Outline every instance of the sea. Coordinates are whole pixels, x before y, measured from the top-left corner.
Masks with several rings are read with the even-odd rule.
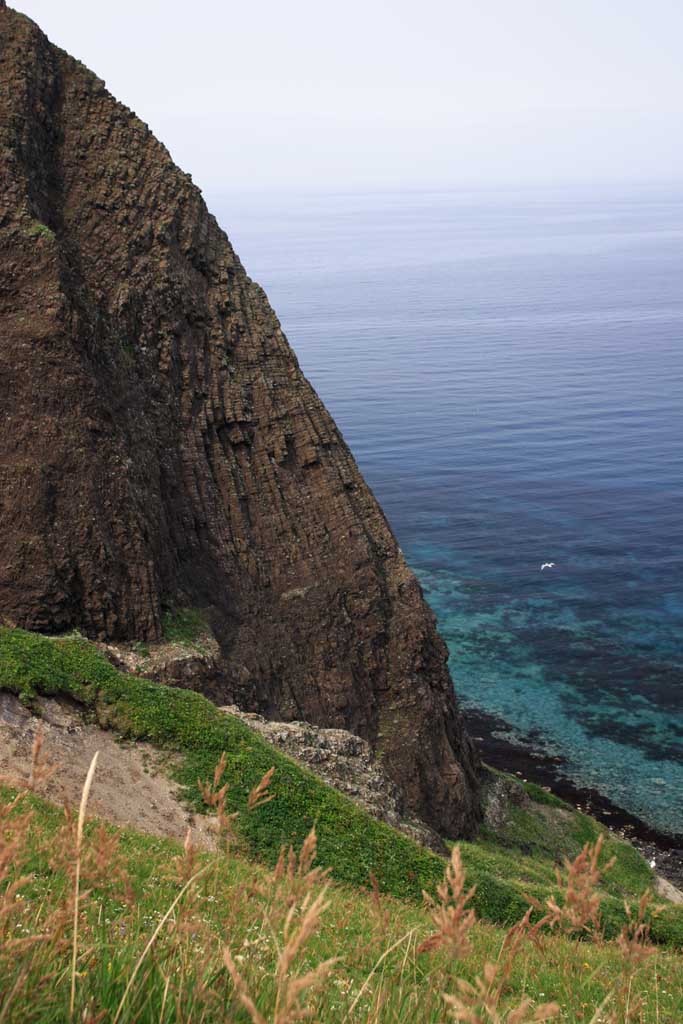
[[[683,190],[668,186],[622,186],[578,189],[220,195],[209,198],[250,275],[264,286],[304,371],[335,418],[424,589],[448,646],[455,690],[465,711],[515,748],[548,759],[578,788],[592,790],[659,832],[683,834]]]

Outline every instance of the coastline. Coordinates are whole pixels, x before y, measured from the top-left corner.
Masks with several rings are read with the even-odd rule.
[[[670,834],[661,832],[612,802],[596,790],[577,786],[563,772],[564,759],[547,755],[529,746],[512,742],[500,733],[510,728],[505,721],[482,711],[468,708],[463,710],[467,729],[477,746],[484,762],[499,770],[545,787],[577,809],[591,815],[616,834],[632,843],[649,860],[656,859],[656,873],[679,888],[683,887],[683,834]]]

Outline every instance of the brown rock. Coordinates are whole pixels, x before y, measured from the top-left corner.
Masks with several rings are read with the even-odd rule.
[[[171,686],[200,691],[210,700],[220,703],[225,691],[226,682],[221,648],[213,636],[206,634],[198,638],[196,643],[185,644],[176,642],[144,644],[135,643],[131,645],[99,643],[100,650],[118,670],[150,679]]]
[[[220,698],[273,717],[296,718],[354,731],[380,751],[409,808],[451,836],[469,830],[479,815],[475,756],[462,726],[434,619],[340,433],[304,377],[262,290],[250,280],[197,190],[142,122],[109,95],[100,79],[50,43],[30,20],[4,7],[0,11],[0,369],[2,388],[0,451],[0,618],[27,628],[55,632],[75,627],[100,640],[159,640],[163,608],[175,605],[204,608],[221,648]]]

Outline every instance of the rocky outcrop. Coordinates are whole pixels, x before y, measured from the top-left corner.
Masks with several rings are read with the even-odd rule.
[[[250,280],[198,191],[144,124],[112,98],[99,78],[51,44],[30,20],[4,7],[0,8],[0,377],[2,381],[0,457],[0,619],[36,630],[56,633],[76,626],[96,640],[155,641],[161,637],[164,608],[203,608],[220,646],[220,673],[213,696],[271,717],[294,718],[351,730],[380,753],[408,808],[451,836],[468,831],[478,817],[476,758],[462,725],[435,622],[376,502],[331,418],[305,379],[262,290]]]
[[[484,765],[481,774],[482,785],[481,794],[481,800],[483,815],[483,825],[496,833],[505,827],[509,822],[511,809],[515,807],[527,808],[531,807],[531,801],[521,783],[510,777],[493,770]]]
[[[328,784],[361,805],[374,817],[408,835],[415,841],[441,854],[447,853],[447,848],[440,836],[418,819],[405,817],[401,791],[389,777],[365,740],[345,730],[321,728],[304,722],[289,722],[271,721],[252,713],[245,713],[234,705],[221,708],[225,713],[238,717],[275,747],[308,768]]]
[[[199,690],[210,700],[220,703],[224,696],[225,686],[224,669],[220,646],[212,635],[204,634],[191,643],[169,642],[127,645],[102,642],[98,644],[101,651],[118,670],[153,680],[171,686],[187,689]]]

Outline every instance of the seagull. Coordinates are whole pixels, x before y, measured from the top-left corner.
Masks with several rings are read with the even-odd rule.
[[[546,562],[541,565],[541,570],[543,570],[547,568],[551,568],[555,566],[555,562]]]

